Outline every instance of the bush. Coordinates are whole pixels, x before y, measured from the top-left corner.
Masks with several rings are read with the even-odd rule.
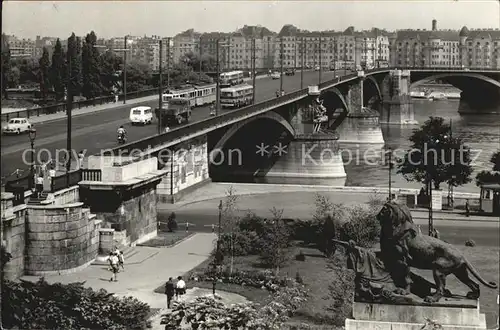
[[[7,328],[34,329],[115,329],[119,330],[134,329],[145,329],[150,326],[148,319],[151,307],[131,297],[119,298],[104,290],[95,291],[89,288],[84,288],[83,283],[74,283],[66,285],[58,283],[49,285],[43,278],[35,283],[24,281],[17,283],[6,281],[3,286],[2,299],[2,313],[3,325]]]
[[[170,232],[174,232],[178,227],[178,225],[176,221],[176,216],[175,212],[173,212],[169,215],[167,225],[169,233]]]
[[[299,254],[296,255],[295,259],[298,261],[304,261],[306,260],[306,256],[304,255],[302,251],[300,251]]]
[[[252,213],[249,213],[239,221],[239,228],[241,231],[245,231],[254,232],[260,235],[265,231],[266,223],[266,219],[259,217]]]
[[[347,262],[347,257],[343,254],[338,253],[333,255],[333,258],[328,266],[335,274],[329,278],[333,279],[328,286],[329,293],[328,298],[333,300],[332,304],[327,309],[332,312],[333,324],[337,326],[344,326],[345,322],[345,319],[351,316],[352,306],[352,302],[354,298],[354,272],[346,268]]]
[[[474,240],[470,239],[468,239],[467,241],[466,239],[465,246],[470,247],[474,247],[476,244]]]
[[[220,240],[220,250],[223,255],[231,255],[231,247],[233,250],[233,255],[236,256],[259,255],[261,247],[261,242],[259,236],[255,232],[251,231],[236,231],[232,234],[232,238],[230,233],[225,233],[221,235]],[[232,240],[232,246],[230,245]]]
[[[375,209],[367,209],[362,206],[357,205],[347,209],[346,213],[347,217],[347,221],[340,227],[340,239],[344,241],[354,240],[360,247],[371,247],[378,239],[380,232],[380,225],[376,217]]]
[[[296,274],[295,279],[298,284],[304,284],[304,282],[299,272],[296,272]]]

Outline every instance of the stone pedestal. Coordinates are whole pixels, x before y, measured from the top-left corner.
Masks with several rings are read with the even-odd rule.
[[[442,210],[442,205],[443,191],[441,190],[432,190],[432,197],[431,204],[432,210],[438,210],[438,211]]]
[[[363,330],[367,329],[388,330],[420,330],[425,323],[427,318],[441,325],[444,330],[463,330],[468,329],[473,330],[486,329],[486,322],[485,315],[479,312],[479,301],[462,299],[454,301],[443,301],[442,303],[430,305],[396,305],[355,302],[353,306],[353,319],[346,319],[346,330]]]
[[[334,134],[319,133],[297,135],[292,142],[291,142],[270,170],[266,173],[266,177],[295,178],[323,178],[327,179],[336,178],[342,178],[345,182],[346,175],[338,143],[338,136]]]

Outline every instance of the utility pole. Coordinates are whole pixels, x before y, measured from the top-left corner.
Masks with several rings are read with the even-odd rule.
[[[321,84],[322,72],[322,35],[320,31],[319,40],[319,72],[318,81],[318,85]]]
[[[231,41],[230,37],[226,38],[228,39],[228,45],[225,51],[225,54],[227,54],[227,71],[231,71],[230,68],[230,41]]]
[[[159,43],[159,86],[158,90],[159,96],[158,120],[158,134],[162,134],[162,125],[161,121],[162,115],[163,102],[162,97],[163,92],[162,75],[162,59],[163,61],[162,54],[162,41],[160,38]]]
[[[170,43],[171,39],[169,36],[167,39],[167,88],[171,87],[170,86]]]
[[[66,176],[66,187],[70,187],[70,173],[71,165],[72,147],[72,143],[71,139],[72,135],[71,133],[72,127],[72,116],[73,96],[72,83],[73,79],[72,74],[72,57],[74,49],[71,49],[71,54],[68,49],[67,55],[68,63],[68,68],[67,91],[67,142]]]
[[[304,87],[303,86],[303,81],[304,75],[303,77],[304,72],[305,58],[305,45],[306,45],[304,41],[305,41],[303,35],[301,41],[302,45],[301,50],[301,72],[300,81],[300,85],[301,91]]]
[[[127,68],[127,43],[128,39],[126,35],[124,38],[124,53],[123,72],[123,104],[126,104],[126,100],[127,84],[127,80],[126,76],[127,71],[126,66]]]
[[[283,90],[283,37],[280,37],[280,96]]]
[[[295,71],[297,67],[296,63],[297,65],[297,39],[295,35],[294,37],[294,69]]]
[[[345,76],[347,72],[346,73],[347,69],[347,40],[345,35],[344,37],[344,76]]]
[[[199,46],[199,81],[201,81],[202,69],[202,40],[200,35]]]
[[[368,64],[368,43],[367,38],[365,38],[364,43],[364,70],[367,70]]]
[[[254,37],[252,40],[252,60],[251,64],[252,76],[252,84],[253,88],[252,93],[252,104],[255,104],[256,81],[256,40]]]
[[[219,64],[220,60],[219,55],[219,47],[220,39],[217,39],[216,42],[216,60],[217,58],[216,67],[216,116],[220,115],[219,114],[220,102],[220,68]]]

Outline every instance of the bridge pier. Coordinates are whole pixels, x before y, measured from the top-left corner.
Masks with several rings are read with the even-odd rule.
[[[379,121],[379,115],[378,111],[363,106],[363,88],[364,72],[357,72],[360,77],[359,81],[349,87],[347,98],[348,113],[337,129],[339,136],[339,142],[341,149],[351,149],[354,147],[357,149],[363,149],[366,147],[379,149],[383,147],[385,143]]]
[[[417,125],[418,123],[414,117],[414,111],[412,101],[410,94],[410,72],[407,70],[391,70],[389,75],[384,80],[382,88],[383,90],[383,97],[382,108],[380,114],[380,124],[406,125]]]
[[[317,86],[309,86],[309,96],[302,101],[292,107],[290,113],[290,122],[295,132],[293,139],[288,145],[286,150],[266,174],[266,181],[270,181],[273,178],[291,178],[308,181],[318,179],[324,182],[324,180],[330,181],[329,184],[338,185],[345,185],[346,176],[338,142],[339,137],[336,132],[321,129],[321,123],[315,120],[321,111],[321,106],[317,103],[317,99],[320,94]]]
[[[488,92],[478,89],[474,88],[470,88],[465,91],[460,92],[460,97],[461,95],[458,111],[461,114],[500,114],[500,92],[496,93],[492,91]]]

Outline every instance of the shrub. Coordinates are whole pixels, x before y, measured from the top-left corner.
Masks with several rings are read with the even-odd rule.
[[[347,209],[346,213],[347,215],[347,221],[340,227],[340,239],[346,241],[352,240],[356,241],[359,246],[366,247],[371,247],[378,239],[380,232],[380,226],[373,209],[367,209],[362,206],[357,205]]]
[[[296,255],[295,259],[298,261],[304,261],[306,260],[306,256],[304,255],[302,251],[300,251],[299,254]]]
[[[251,231],[241,231],[237,230],[231,236],[231,233],[225,233],[221,235],[220,242],[220,250],[223,255],[231,255],[231,250],[233,251],[233,255],[236,256],[259,255],[261,246],[261,241],[259,237],[255,232]]]
[[[178,225],[176,221],[176,216],[175,212],[173,212],[169,215],[167,225],[169,233],[170,232],[174,232],[178,227]]]
[[[261,237],[261,253],[260,255],[262,260],[265,265],[275,268],[277,273],[279,272],[279,268],[289,260],[289,252],[287,248],[291,245],[290,231],[287,225],[286,226],[281,218],[281,213],[275,215],[275,219],[266,226],[266,230]]]
[[[266,219],[263,218],[256,215],[252,213],[247,213],[239,222],[239,229],[242,231],[247,231],[254,232],[260,235],[265,231],[266,223]]]
[[[132,297],[119,298],[104,290],[95,291],[89,288],[84,288],[82,283],[74,283],[66,285],[58,283],[49,285],[43,278],[35,283],[24,281],[17,283],[6,281],[3,286],[2,299],[3,308],[2,313],[3,324],[7,328],[36,329],[115,329],[119,330],[134,329],[145,329],[150,325],[148,319],[150,308],[147,304],[143,303]]]
[[[470,239],[468,239],[467,241],[466,239],[465,246],[470,247],[474,247],[476,244],[474,240]]]
[[[296,274],[295,279],[298,284],[304,284],[303,280],[299,272],[296,272]]]
[[[333,300],[332,304],[327,309],[332,312],[333,322],[335,326],[343,326],[345,323],[345,319],[351,316],[352,304],[354,296],[354,274],[352,270],[347,269],[347,257],[343,254],[337,254],[333,254],[333,258],[327,267],[334,272],[334,275],[330,277],[332,280],[328,287],[329,293],[328,298]]]

